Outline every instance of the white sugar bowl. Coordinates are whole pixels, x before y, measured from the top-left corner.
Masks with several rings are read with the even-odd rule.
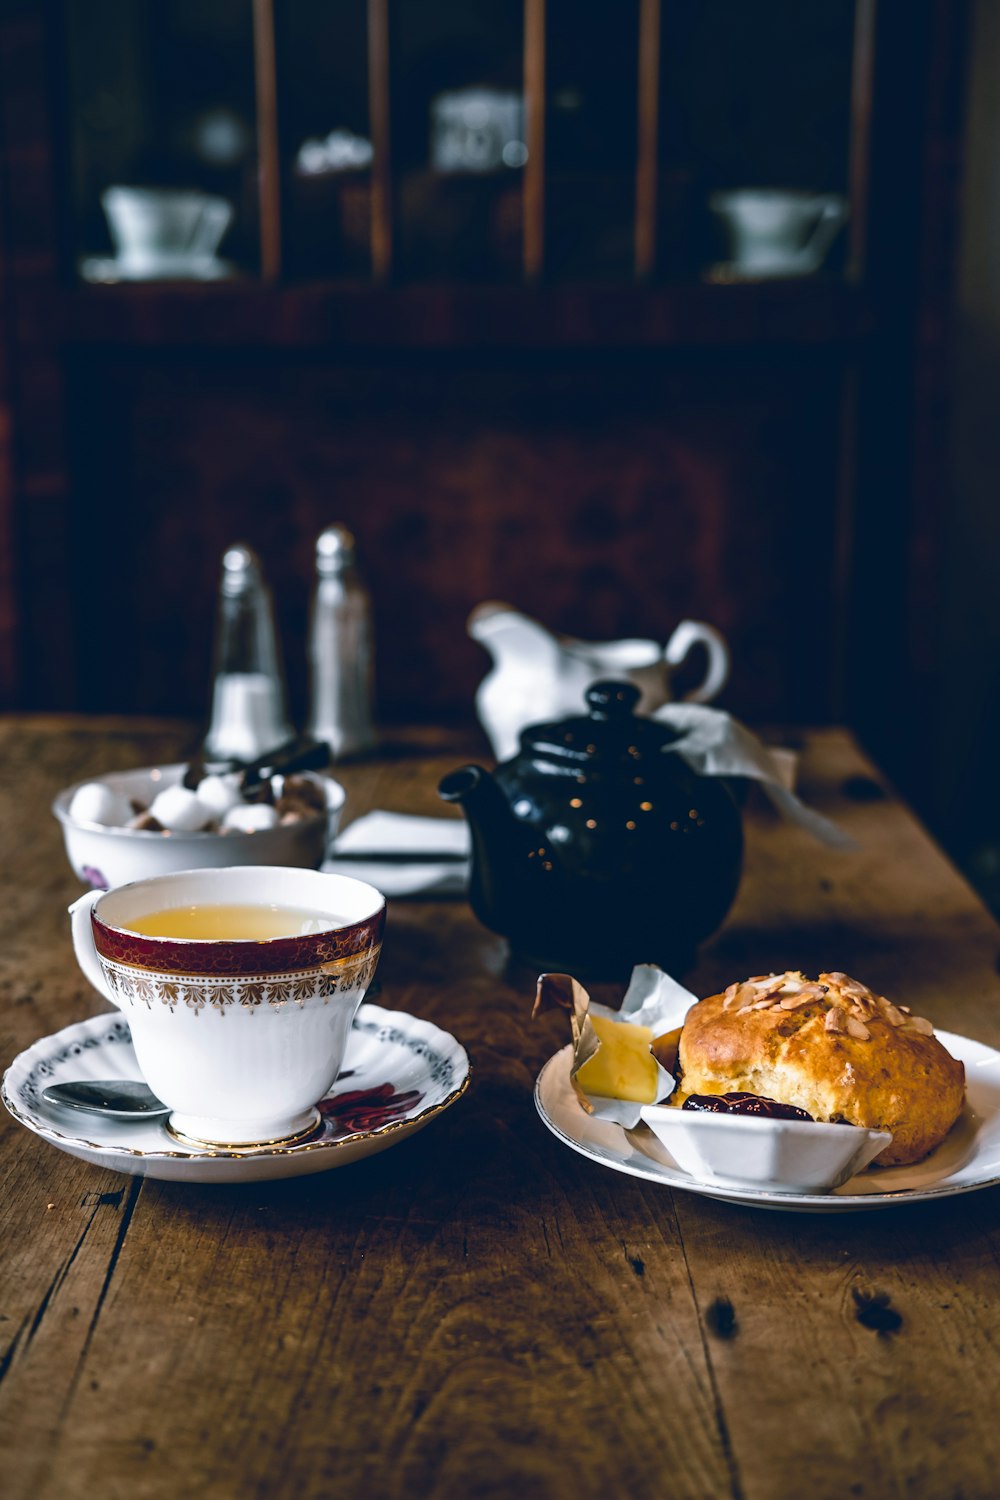
[[[137,880],[183,870],[248,865],[319,868],[337,832],[345,798],[344,788],[332,778],[316,773],[300,773],[322,790],[324,807],[288,821],[265,820],[271,825],[218,830],[182,825],[198,820],[187,799],[180,796],[186,764],[182,763],[107,774],[64,789],[56,796],[51,809],[61,825],[68,859],[80,880],[96,889],[108,889]],[[148,810],[158,799],[173,826],[163,831],[126,827],[119,821],[100,821],[101,817],[118,820],[135,805]]]

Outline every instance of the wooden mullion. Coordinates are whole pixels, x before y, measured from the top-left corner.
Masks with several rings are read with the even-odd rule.
[[[253,0],[253,25],[258,163],[261,274],[264,281],[274,283],[280,279],[282,258],[281,229],[281,180],[278,132],[276,47],[273,0]]]
[[[850,112],[849,191],[851,212],[847,276],[853,281],[862,281],[866,270],[869,207],[876,14],[877,0],[856,0]]]
[[[378,281],[385,281],[391,276],[393,256],[393,233],[391,147],[389,12],[388,0],[368,0],[369,116],[373,155],[371,179],[371,255],[373,276]]]
[[[526,120],[526,140],[528,155],[523,178],[523,269],[525,278],[529,283],[538,280],[544,268],[545,240],[545,201],[546,5],[545,0],[524,0],[524,48],[523,61]]]
[[[638,46],[638,133],[635,220],[635,273],[638,280],[647,279],[655,269],[657,250],[658,125],[659,119],[661,0],[640,0]]]

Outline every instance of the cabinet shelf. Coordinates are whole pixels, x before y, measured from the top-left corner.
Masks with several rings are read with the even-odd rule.
[[[67,289],[59,303],[59,337],[68,344],[152,347],[252,347],[317,349],[440,348],[705,348],[746,345],[843,346],[865,338],[876,326],[871,302],[863,289],[843,281],[816,277],[800,281],[723,285],[696,283],[653,287],[590,285],[528,287],[432,285],[386,287],[338,282],[272,287],[247,279],[227,282],[94,286]]]

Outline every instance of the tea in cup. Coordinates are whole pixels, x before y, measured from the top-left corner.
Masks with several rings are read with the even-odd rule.
[[[70,908],[75,954],[85,977],[128,1018],[137,1060],[147,1083],[171,1110],[167,1128],[185,1143],[234,1149],[287,1144],[307,1137],[319,1123],[318,1101],[330,1090],[340,1070],[354,1017],[375,972],[385,921],[385,899],[374,887],[351,877],[282,867],[246,866],[173,873],[86,895]]]

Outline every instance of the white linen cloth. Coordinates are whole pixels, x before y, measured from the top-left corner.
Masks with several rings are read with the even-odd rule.
[[[405,896],[464,894],[468,880],[470,841],[469,828],[464,819],[399,814],[378,809],[355,820],[340,834],[323,869],[369,882],[391,899]]]
[[[785,752],[773,753],[743,724],[724,711],[699,704],[671,703],[656,710],[651,717],[677,731],[682,737],[676,744],[665,746],[665,753],[678,753],[693,770],[702,775],[746,778],[756,781],[782,815],[806,830],[821,842],[833,848],[856,849],[856,841],[831,820],[805,805],[791,789],[795,767]]]

